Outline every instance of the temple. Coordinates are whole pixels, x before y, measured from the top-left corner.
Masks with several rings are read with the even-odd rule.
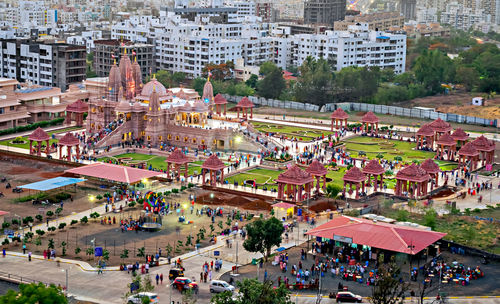
[[[119,144],[123,142],[137,142],[152,148],[171,146],[178,146],[201,149],[224,150],[230,150],[241,148],[247,151],[253,151],[259,149],[256,145],[244,140],[234,140],[238,134],[240,127],[239,123],[222,117],[220,109],[221,100],[215,103],[212,85],[208,79],[204,87],[202,99],[193,89],[179,88],[166,89],[153,75],[151,80],[145,84],[142,83],[140,68],[136,60],[132,63],[128,55],[124,52],[121,56],[119,65],[114,64],[110,69],[105,96],[97,96],[89,99],[89,109],[86,126],[88,132],[95,134],[103,134],[102,139],[97,142],[96,147],[104,147]],[[217,105],[217,113],[214,113],[214,105]],[[210,119],[214,115],[219,119]]]

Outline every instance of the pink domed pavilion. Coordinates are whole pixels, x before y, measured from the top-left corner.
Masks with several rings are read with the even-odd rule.
[[[457,142],[457,146],[462,146],[466,144],[469,137],[469,134],[465,133],[463,129],[459,128],[457,128],[451,135],[452,138]]]
[[[426,143],[426,147],[431,148],[433,147],[434,143],[434,137],[435,133],[434,131],[429,124],[425,124],[416,132],[417,138],[417,149],[423,146],[424,140],[425,138]]]
[[[368,133],[369,126],[371,126],[371,132],[377,134],[378,134],[378,127],[379,119],[373,112],[369,111],[362,117],[362,122],[364,126],[365,132],[366,133]]]
[[[373,159],[368,162],[368,164],[363,168],[362,173],[367,177],[368,181],[368,185],[371,185],[371,180],[373,176],[374,190],[375,192],[378,188],[382,189],[383,185],[383,175],[385,172],[384,168],[382,167],[377,159]]]
[[[363,173],[359,168],[354,166],[344,174],[343,179],[344,183],[343,192],[344,197],[346,193],[347,184],[349,184],[349,189],[347,193],[352,194],[353,190],[353,186],[355,186],[356,190],[355,199],[359,199],[359,191],[361,186],[363,193],[365,189],[365,183],[366,177]]]
[[[220,116],[222,111],[222,107],[224,107],[224,110],[223,115],[226,116],[227,104],[228,103],[226,99],[219,93],[214,98],[214,102],[216,109],[216,113]]]
[[[41,156],[41,148],[42,142],[46,141],[46,149],[45,153],[48,155],[50,154],[49,149],[49,143],[50,137],[42,128],[38,127],[28,138],[30,143],[30,155],[34,155],[35,151],[32,146],[33,141],[37,142],[36,153],[39,156]]]
[[[66,107],[66,113],[65,124],[71,124],[74,114],[74,119],[76,123],[76,126],[83,126],[83,119],[84,113],[88,112],[88,105],[80,99],[78,99],[78,100],[70,104]]]
[[[493,164],[494,159],[495,147],[495,142],[489,140],[483,135],[482,135],[471,142],[480,153],[480,160],[482,163],[482,165],[489,164]]]
[[[223,182],[224,180],[224,170],[225,166],[223,162],[218,158],[216,154],[213,154],[209,157],[208,157],[202,165],[202,176],[203,180],[202,182],[204,186],[206,184],[205,175],[208,170],[209,174],[209,183],[210,185],[215,187],[216,186],[217,176],[217,172],[221,170],[221,174],[220,181]]]
[[[437,144],[437,148],[436,155],[438,158],[443,158],[444,160],[445,149],[446,147],[447,153],[446,151],[447,159],[453,161],[454,159],[454,154],[456,150],[456,143],[449,133],[443,133],[438,139],[436,143]]]
[[[67,147],[67,153],[66,157],[67,161],[71,161],[72,157],[72,147],[75,146],[76,150],[76,154],[77,160],[80,156],[79,143],[79,139],[72,134],[71,132],[67,132],[58,142],[59,150],[59,159],[63,159],[62,153],[64,145],[65,146]]]
[[[338,129],[344,125],[344,127],[347,127],[347,120],[349,116],[343,109],[339,107],[331,114],[331,129],[333,132],[334,126],[334,120],[335,122],[335,128]],[[340,121],[340,125],[339,127],[339,123]]]
[[[435,133],[434,140],[437,140],[441,134],[448,133],[448,134],[451,132],[452,128],[450,124],[444,121],[440,118],[437,118],[437,119],[430,123],[429,124],[429,125]]]
[[[439,172],[440,174],[441,170],[438,164],[432,159],[427,159],[419,166],[424,170],[434,179],[434,183],[431,183],[431,191],[434,187],[434,185],[438,186]]]
[[[328,171],[316,158],[309,166],[306,170],[306,172],[310,173],[316,180],[316,190],[319,195],[320,186],[322,180],[323,182],[322,189],[325,194],[326,192],[326,176],[328,172]]]
[[[465,166],[466,162],[470,162],[470,170],[476,170],[480,152],[478,151],[472,142],[468,142],[458,151],[459,159],[459,165],[461,166]]]
[[[291,195],[291,200],[294,202],[298,202],[303,200],[302,190],[305,190],[306,199],[310,197],[312,185],[314,180],[312,175],[308,172],[301,169],[295,164],[286,171],[280,174],[276,180],[275,180],[278,184],[278,200],[287,200]],[[285,192],[285,185],[286,187],[286,195]]]
[[[167,158],[164,162],[167,162],[167,177],[170,178],[170,170],[172,163],[174,166],[174,172],[176,172],[178,177],[182,176],[181,175],[180,167],[184,165],[184,176],[187,180],[188,172],[188,165],[191,160],[179,149],[176,148]]]
[[[428,183],[431,178],[429,174],[425,170],[421,168],[414,163],[400,170],[396,175],[396,184],[394,192],[396,196],[401,196],[407,193],[410,198],[418,198],[427,195],[427,187]],[[414,195],[416,190],[416,196]]]
[[[247,98],[249,97],[243,97],[238,103],[236,106],[238,115],[238,119],[239,117],[240,109],[241,109],[243,116],[243,118],[247,119],[248,114],[247,112],[249,108],[250,110],[250,118],[253,118],[253,112],[254,104]]]

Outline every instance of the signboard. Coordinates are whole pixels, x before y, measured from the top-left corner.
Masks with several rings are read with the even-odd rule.
[[[333,235],[333,240],[346,243],[351,243],[353,242],[352,238],[338,235]]]
[[[103,256],[103,248],[101,247],[95,247],[94,252],[95,250],[95,256],[98,257]]]
[[[214,256],[220,256],[220,251],[214,251]]]

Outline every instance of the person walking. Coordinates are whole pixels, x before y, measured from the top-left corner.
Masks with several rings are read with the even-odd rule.
[[[156,274],[156,285],[160,285],[159,284],[160,277],[159,274]]]
[[[31,259],[32,253],[30,250],[28,253],[28,261],[31,262]]]
[[[163,275],[161,272],[160,277],[160,283],[162,286],[163,282]]]

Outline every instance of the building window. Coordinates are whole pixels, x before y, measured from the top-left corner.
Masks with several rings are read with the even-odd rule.
[[[176,141],[179,141],[180,139],[179,135],[178,137],[177,135],[175,138]]]
[[[4,114],[4,108],[0,108],[0,114]]]

